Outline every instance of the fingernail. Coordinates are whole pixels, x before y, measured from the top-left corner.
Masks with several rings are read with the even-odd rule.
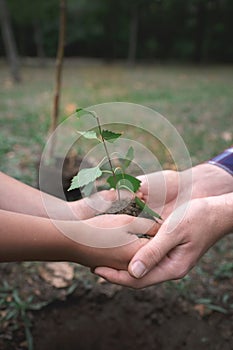
[[[134,277],[139,278],[143,276],[146,272],[146,266],[139,260],[135,261],[132,265],[131,270]]]

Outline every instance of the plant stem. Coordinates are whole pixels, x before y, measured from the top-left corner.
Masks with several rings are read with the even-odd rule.
[[[109,154],[107,146],[105,140],[102,135],[102,130],[99,117],[98,116],[93,110],[92,112],[90,112],[95,118],[97,122],[98,127],[101,139],[101,141],[103,144],[106,154],[110,167],[115,183],[115,188],[116,186],[118,196],[118,200],[120,200],[120,191],[118,187],[117,189],[117,183],[116,174],[115,174],[111,159]]]

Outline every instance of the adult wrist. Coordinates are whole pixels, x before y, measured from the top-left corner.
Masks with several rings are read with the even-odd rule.
[[[216,230],[218,233],[219,238],[223,238],[222,237],[233,232],[233,192],[225,194],[213,197],[208,197],[207,200],[210,206],[210,211],[214,216],[214,226]]]
[[[219,167],[207,162],[195,166],[192,170],[193,188],[193,193],[192,198],[199,197],[204,197],[220,195],[226,193],[233,192],[233,179],[231,174],[223,169],[224,168]]]

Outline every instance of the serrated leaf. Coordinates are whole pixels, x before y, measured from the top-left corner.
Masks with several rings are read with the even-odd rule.
[[[102,130],[102,131],[101,135],[103,139],[109,142],[113,142],[120,137],[121,137],[122,134],[120,133],[116,133],[109,130]]]
[[[128,174],[124,174],[120,173],[122,174],[117,174],[114,176],[110,176],[107,180],[111,188],[126,188],[130,191],[135,193],[136,192],[137,192],[140,186],[141,181],[136,178],[135,177]]]
[[[134,158],[134,150],[132,146],[130,146],[126,154],[125,159],[123,165],[123,169],[124,169],[128,168]]]
[[[144,202],[139,198],[136,195],[135,200],[136,204],[146,213],[161,220],[162,220],[162,218],[159,214],[154,211]]]
[[[91,182],[93,182],[99,177],[102,175],[102,172],[98,166],[95,166],[97,167],[81,169],[77,175],[73,177],[70,188],[69,187],[68,191],[79,188],[88,184]]]
[[[100,141],[95,131],[91,130],[89,131],[84,132],[82,131],[77,131],[77,132],[87,139],[96,139]]]

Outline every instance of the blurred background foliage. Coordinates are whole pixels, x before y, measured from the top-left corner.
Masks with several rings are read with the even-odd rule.
[[[81,0],[67,0],[67,27],[66,56],[96,57],[108,60],[119,59],[126,59],[132,63],[137,60],[179,60],[193,62],[232,62],[233,58],[232,31],[233,5],[233,0],[113,0],[97,0],[93,1]],[[19,56],[41,57],[40,58],[55,56],[57,47],[59,0],[0,0],[7,4],[11,25]],[[5,56],[5,51],[2,38],[0,38],[0,56]]]
[[[122,101],[142,104],[158,111],[167,118],[176,127],[183,138],[189,150],[193,164],[206,160],[233,143],[232,123],[232,64],[233,58],[232,31],[233,0],[97,0],[93,1],[81,0],[20,0],[0,0],[0,21],[2,32],[0,39],[0,108],[1,112],[0,125],[0,157],[1,169],[27,183],[36,185],[36,165],[48,133],[53,97],[53,89],[55,62],[58,44],[59,20],[61,2],[66,3],[67,24],[66,28],[65,61],[63,72],[60,117],[72,114],[78,106],[86,106],[113,101]],[[11,80],[6,65],[6,55],[11,68]],[[169,167],[168,161],[163,161],[164,167]],[[145,137],[143,141],[147,146],[148,141]],[[158,149],[153,150],[158,156]]]

